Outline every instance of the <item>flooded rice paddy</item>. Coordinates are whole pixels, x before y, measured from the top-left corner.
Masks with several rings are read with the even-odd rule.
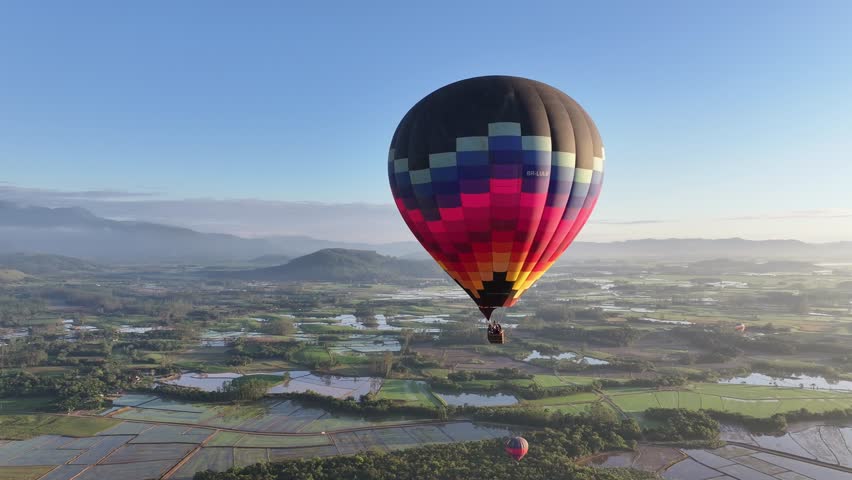
[[[282,393],[302,393],[310,391],[337,398],[354,397],[356,400],[369,393],[376,393],[381,388],[382,379],[373,377],[347,377],[328,375],[317,375],[307,371],[272,372],[254,373],[260,375],[280,375],[282,382],[269,388],[267,392],[271,394]],[[199,389],[210,392],[221,390],[226,383],[243,376],[242,374],[233,372],[221,373],[197,373],[185,372],[177,378],[163,381],[161,383]],[[289,373],[289,380],[285,380],[284,373]]]
[[[171,470],[170,479],[190,480],[196,472],[207,470],[223,471],[234,466],[244,466],[260,462],[348,454],[369,451],[385,452],[437,443],[447,443],[508,437],[512,432],[504,428],[478,425],[471,422],[415,422],[403,419],[387,419],[379,421],[330,414],[322,409],[309,408],[294,402],[268,401],[235,409],[227,405],[198,404],[166,400],[150,395],[126,395],[115,402],[123,407],[107,414],[121,421],[92,436],[77,438],[54,435],[42,435],[26,440],[0,443],[0,464],[8,466],[44,466],[53,468],[45,478],[52,480],[80,480],[158,478]],[[232,429],[228,431],[216,430],[224,427]]]
[[[821,376],[813,376],[803,375],[787,377],[774,377],[758,373],[749,374],[751,375],[719,380],[718,383],[727,384],[741,384],[798,388],[824,390],[852,391],[852,381],[844,380],[833,381]]]
[[[534,349],[523,361],[528,362],[532,360],[539,359],[564,360],[572,360],[581,363],[585,363],[589,365],[606,365],[610,363],[608,361],[589,356],[580,356],[573,352],[567,352],[554,355],[545,355]]]
[[[518,403],[518,399],[512,395],[499,393],[493,394],[464,393],[458,394],[452,394],[436,393],[435,395],[441,398],[447,405],[458,406],[470,405],[473,406],[503,406],[514,405]]]

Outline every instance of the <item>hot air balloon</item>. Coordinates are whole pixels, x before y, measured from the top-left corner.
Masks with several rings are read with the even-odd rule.
[[[746,325],[742,323],[735,325],[735,329],[737,332],[744,333],[745,333],[746,327]]]
[[[547,84],[523,78],[504,76],[485,76],[458,81],[432,92],[412,107],[400,122],[391,140],[388,168],[391,191],[405,223],[432,257],[470,296],[488,321],[497,307],[510,307],[547,271],[579,234],[596,204],[602,184],[605,151],[598,131],[588,114],[570,97]],[[488,338],[493,343],[503,343],[502,331],[499,338]]]
[[[520,461],[527,453],[529,448],[527,440],[522,437],[513,437],[508,440],[505,445],[505,449],[506,453],[510,456],[516,461]]]

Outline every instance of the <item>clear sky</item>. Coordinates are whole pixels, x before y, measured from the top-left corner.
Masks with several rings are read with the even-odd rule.
[[[258,1],[33,2],[22,0],[0,4],[0,180],[9,188],[73,191],[106,190],[153,193],[160,199],[204,198],[387,204],[391,201],[385,166],[390,138],[401,117],[420,98],[449,82],[484,74],[518,75],[549,83],[577,99],[600,128],[607,151],[607,168],[601,200],[591,222],[592,239],[616,239],[643,236],[740,236],[760,238],[852,239],[852,1],[541,2],[467,1],[266,2]]]

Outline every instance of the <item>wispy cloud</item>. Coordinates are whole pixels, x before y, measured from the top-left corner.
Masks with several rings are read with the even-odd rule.
[[[816,209],[812,210],[802,210],[783,212],[777,212],[753,215],[730,217],[725,217],[719,218],[719,220],[732,221],[774,220],[801,219],[822,219],[845,218],[852,218],[852,209]]]
[[[590,220],[589,224],[619,225],[640,225],[653,224],[670,223],[674,222],[670,220],[657,220],[647,219],[645,220],[622,220],[624,221],[616,220]]]
[[[114,200],[129,199],[152,198],[156,197],[160,194],[151,192],[136,192],[116,190],[85,190],[79,191],[46,189],[23,187],[18,186],[5,182],[0,182],[0,198],[25,203],[32,203],[61,200]]]

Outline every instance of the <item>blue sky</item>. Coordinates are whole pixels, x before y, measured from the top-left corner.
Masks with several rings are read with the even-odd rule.
[[[564,91],[583,105],[597,123],[607,149],[607,170],[602,196],[590,227],[603,239],[637,236],[710,236],[795,237],[810,227],[813,239],[835,239],[838,229],[852,240],[852,235],[852,106],[852,1],[599,2],[399,1],[347,2],[198,2],[4,2],[0,10],[0,181],[14,188],[54,190],[110,190],[155,193],[160,200],[195,198],[390,204],[385,163],[390,136],[407,109],[431,91],[453,81],[482,74],[507,74],[539,79]]]

